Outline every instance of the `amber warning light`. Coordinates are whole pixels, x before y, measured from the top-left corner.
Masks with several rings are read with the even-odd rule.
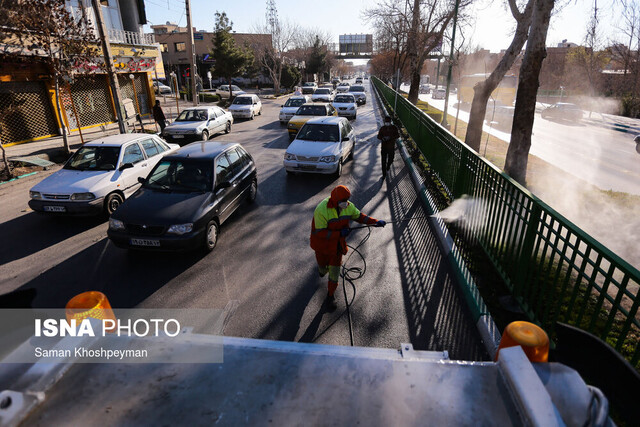
[[[106,296],[102,292],[90,291],[75,296],[66,304],[66,319],[49,318],[45,319],[35,319],[35,336],[56,337],[72,336],[77,337],[88,336],[92,337],[99,336],[105,336],[108,332],[122,336],[135,336],[140,337],[164,335],[174,337],[180,334],[181,326],[178,320],[174,319],[117,319]]]

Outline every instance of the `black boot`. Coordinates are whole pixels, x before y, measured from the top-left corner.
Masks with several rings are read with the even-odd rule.
[[[337,308],[337,304],[334,295],[331,295],[327,294],[327,297],[325,302],[327,307],[327,310],[331,312],[335,311]]]

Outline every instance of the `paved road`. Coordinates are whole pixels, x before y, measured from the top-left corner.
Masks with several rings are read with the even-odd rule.
[[[381,179],[376,135],[380,116],[370,103],[361,107],[354,125],[359,137],[354,161],[346,163],[341,179],[317,176],[287,176],[282,167],[283,154],[288,144],[286,129],[280,126],[277,119],[279,101],[264,100],[264,114],[253,121],[237,122],[229,135],[217,136],[213,141],[240,141],[255,158],[259,172],[259,192],[256,205],[241,208],[221,228],[221,236],[215,251],[208,255],[196,254],[130,253],[112,246],[106,237],[107,223],[94,219],[58,219],[39,216],[27,209],[27,190],[45,175],[41,174],[1,186],[0,235],[4,243],[0,248],[0,294],[21,288],[36,288],[38,292],[34,305],[40,307],[61,307],[75,294],[88,290],[99,290],[106,293],[114,307],[215,308],[224,309],[226,314],[225,335],[349,345],[348,324],[341,287],[338,311],[327,313],[322,305],[326,292],[326,279],[318,279],[313,253],[307,244],[314,207],[338,184],[346,184],[353,191],[352,201],[364,212],[376,218],[400,222],[372,230],[371,238],[361,249],[368,265],[365,277],[357,282],[357,294],[351,310],[356,345],[396,348],[403,342],[412,342],[416,349],[448,350],[452,358],[477,360],[485,357],[478,335],[452,279],[452,275],[424,219],[399,221],[407,217],[424,215],[399,155],[386,182]],[[366,235],[364,230],[350,235],[350,243],[355,244]]]
[[[640,195],[640,157],[633,141],[634,135],[592,125],[585,122],[575,123],[542,119],[540,114],[536,114],[533,131],[530,153],[567,172],[604,190],[611,190]],[[509,143],[510,133],[485,125],[484,130]],[[432,100],[431,95],[423,94],[419,98],[442,110],[444,106],[444,100]],[[456,116],[456,94],[450,96],[449,114]],[[468,112],[461,109],[459,115],[460,120],[468,122]],[[403,86],[403,90],[408,90],[409,86]]]

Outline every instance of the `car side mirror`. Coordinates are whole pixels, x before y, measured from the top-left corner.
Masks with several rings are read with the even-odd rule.
[[[223,189],[232,187],[231,186],[231,183],[228,181],[224,181],[226,182],[222,182],[217,185],[216,186],[216,191],[215,189],[216,194],[219,190]]]
[[[137,179],[140,184],[144,184],[146,182],[146,178],[142,177],[138,177],[138,179]]]
[[[123,171],[130,168],[132,168],[135,166],[132,163],[128,162],[129,163],[125,163],[120,166],[119,171]]]
[[[348,137],[344,137],[343,140],[344,141],[349,141],[350,139],[350,137],[346,136]]]

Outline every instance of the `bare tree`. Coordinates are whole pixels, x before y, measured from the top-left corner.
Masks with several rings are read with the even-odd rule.
[[[97,51],[92,45],[96,40],[86,17],[75,18],[67,8],[64,0],[0,0],[0,22],[4,22],[0,28],[0,39],[5,41],[0,50],[0,59],[29,62],[40,62],[47,65],[53,77],[55,88],[55,96],[58,118],[61,124],[64,147],[66,151],[70,151],[60,103],[60,85],[63,80],[71,80],[79,63],[94,62]]]
[[[539,85],[539,76],[543,61],[546,55],[546,50],[545,46],[549,23],[555,0],[535,0],[532,13],[532,18],[527,45],[520,72],[511,138],[505,162],[505,171],[518,182],[524,185],[526,180],[526,172],[531,141],[532,128],[534,120],[537,92]]]
[[[508,4],[512,14],[517,23],[514,36],[509,47],[494,70],[485,81],[477,83],[474,89],[474,96],[470,112],[470,116],[465,139],[466,144],[475,150],[479,152],[481,143],[482,129],[487,107],[487,103],[492,93],[497,87],[506,73],[511,67],[519,55],[523,46],[527,39],[531,22],[532,11],[535,0],[529,0],[522,13],[520,12],[515,0],[508,0]]]
[[[297,35],[297,28],[288,22],[283,22],[276,18],[272,22],[259,25],[254,28],[254,32],[260,34],[271,34],[271,45],[266,44],[261,37],[261,42],[255,52],[255,59],[257,64],[266,71],[273,82],[275,95],[280,92],[280,87],[283,67],[287,60],[287,51],[292,47]]]

